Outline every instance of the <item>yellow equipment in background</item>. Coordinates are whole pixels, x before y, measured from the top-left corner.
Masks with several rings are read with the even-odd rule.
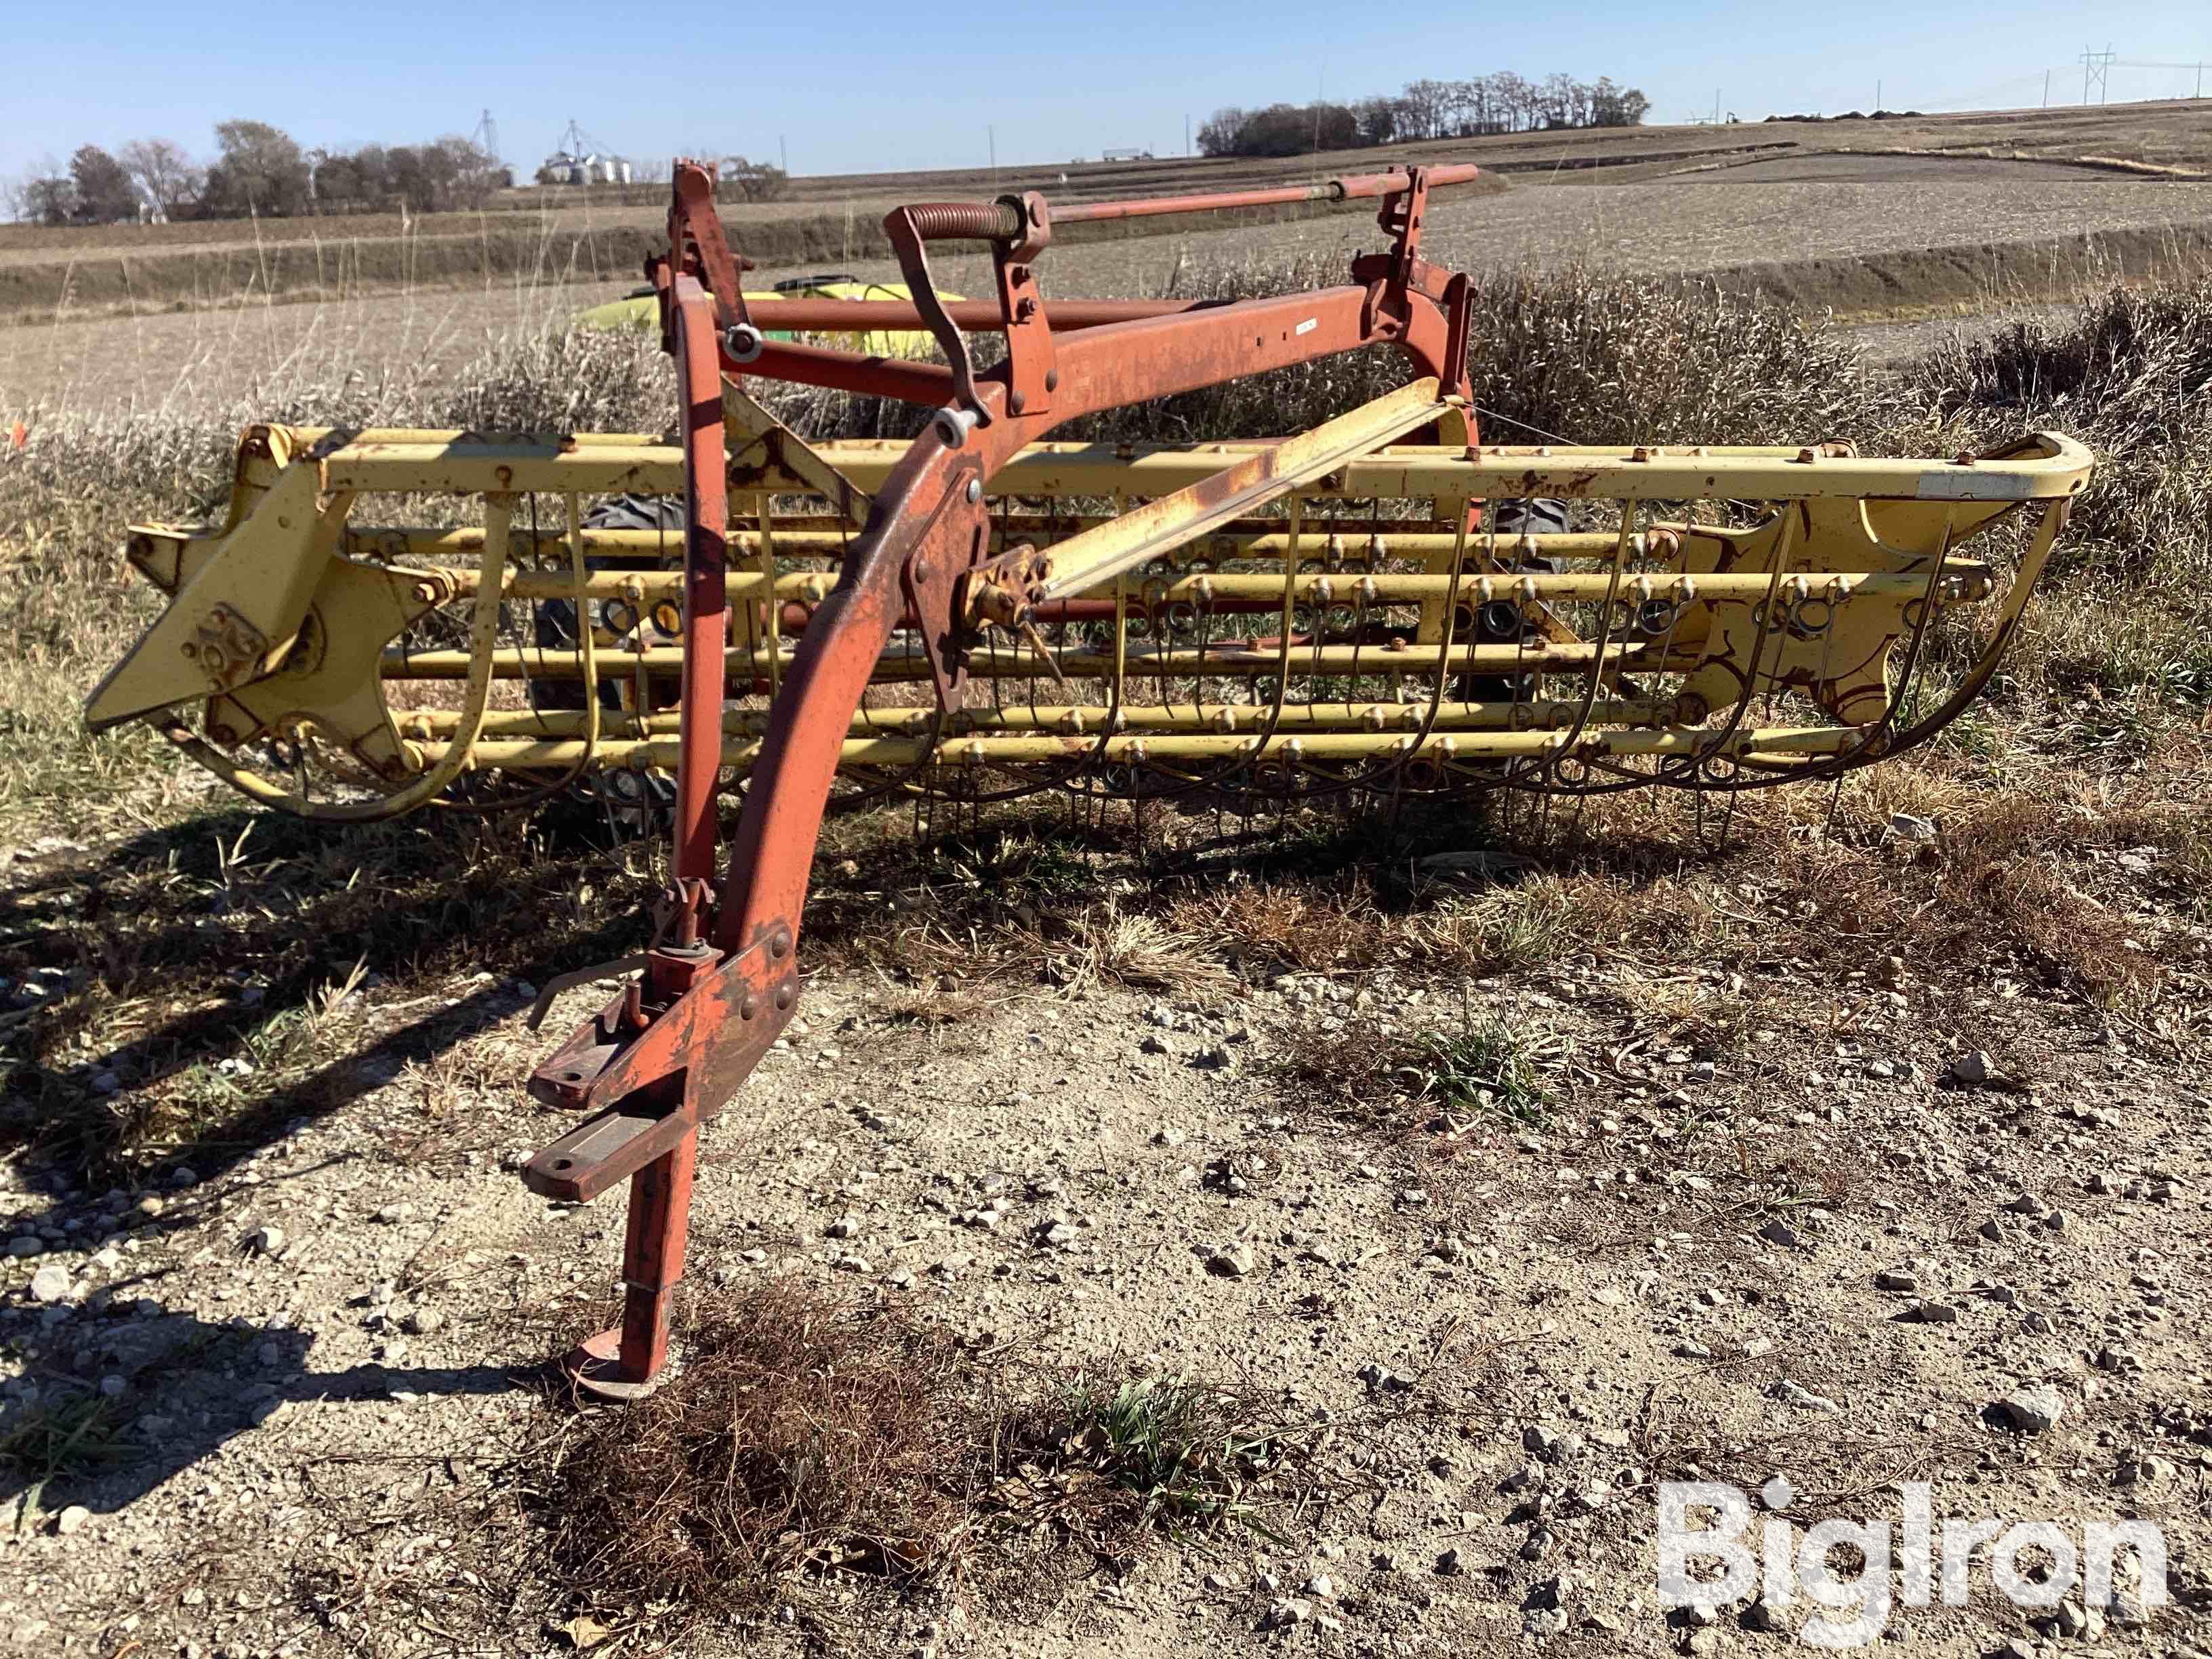
[[[911,304],[913,290],[905,283],[869,282],[847,273],[824,273],[777,281],[769,290],[745,291],[747,303],[795,300],[884,301]],[[934,343],[927,331],[874,329],[842,333],[833,340],[828,334],[769,331],[765,337],[777,341],[836,343],[870,356],[921,358],[933,355]],[[657,333],[661,325],[653,289],[646,286],[623,298],[589,308],[576,316],[575,325],[585,329]],[[952,302],[965,296],[940,289],[939,298]]]

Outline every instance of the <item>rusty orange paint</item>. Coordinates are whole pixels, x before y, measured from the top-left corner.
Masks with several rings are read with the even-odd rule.
[[[674,883],[643,975],[572,1036],[532,1078],[539,1097],[596,1115],[531,1161],[525,1176],[536,1189],[586,1199],[629,1175],[633,1195],[624,1253],[625,1318],[571,1357],[578,1370],[610,1364],[617,1387],[648,1384],[665,1360],[670,1297],[681,1278],[697,1127],[725,1107],[791,1016],[798,994],[796,952],[821,823],[852,719],[890,633],[903,623],[919,629],[942,704],[956,705],[962,690],[955,599],[964,576],[992,558],[985,495],[992,477],[1021,450],[1080,416],[1378,344],[1398,349],[1446,393],[1466,394],[1467,288],[1417,257],[1427,187],[1475,177],[1473,167],[1362,175],[1323,185],[1070,207],[1060,222],[1321,199],[1380,198],[1392,251],[1358,261],[1346,285],[1235,302],[1046,302],[1034,265],[1048,244],[1054,215],[1039,197],[897,209],[887,222],[919,301],[897,308],[835,302],[840,324],[881,310],[887,325],[928,326],[956,367],[874,358],[817,347],[766,341],[744,362],[730,355],[730,325],[746,320],[734,252],[713,208],[711,173],[679,161],[672,193],[669,255],[653,266],[665,342],[678,365],[687,489],[684,659]],[[958,408],[963,421],[932,422],[884,479],[831,592],[813,606],[775,701],[716,892],[709,898],[724,695],[727,493],[720,391],[722,376],[745,374]],[[924,242],[963,238],[990,240],[997,276],[995,304],[944,307],[927,276]],[[1007,336],[1007,360],[975,372],[959,335],[988,326]],[[812,313],[763,304],[757,321],[796,327]],[[1200,501],[1233,488],[1227,473],[1192,493]]]

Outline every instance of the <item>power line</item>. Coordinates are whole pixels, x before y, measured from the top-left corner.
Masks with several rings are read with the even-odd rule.
[[[2128,60],[2116,60],[2111,67],[2135,70],[2193,70],[2197,77],[2195,96],[2201,99],[2203,94],[2203,75],[2207,64],[2202,60],[2192,63],[2175,63]]]
[[[2033,94],[2040,84],[2040,99],[2047,108],[2057,68],[2034,71],[1988,85],[1965,94],[1917,101],[1914,106],[1929,111],[1990,107],[2007,99],[2016,89]],[[2212,69],[2212,57],[2200,62],[2156,62],[2118,59],[2114,54],[2107,66],[2101,64],[2105,53],[2091,52],[2078,56],[2073,62],[2088,70],[2093,66],[2084,62],[2085,57],[2100,60],[2098,67],[2127,70],[2170,70],[2198,76],[2197,97],[2204,95],[2203,71]],[[2098,88],[2094,84],[2085,87],[2085,99]]]

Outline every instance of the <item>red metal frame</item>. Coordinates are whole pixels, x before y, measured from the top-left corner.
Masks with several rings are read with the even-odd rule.
[[[915,303],[828,302],[839,325],[931,330],[951,368],[763,340],[760,324],[805,327],[795,303],[747,309],[737,287],[741,267],[713,210],[711,173],[684,161],[676,167],[667,258],[653,263],[666,343],[678,364],[688,486],[685,652],[673,882],[642,974],[532,1074],[532,1091],[546,1103],[594,1114],[530,1162],[524,1176],[536,1191],[582,1200],[631,1177],[623,1325],[587,1342],[569,1362],[586,1383],[620,1395],[651,1386],[666,1360],[672,1297],[682,1276],[698,1125],[724,1107],[791,1017],[799,989],[794,956],[817,839],[848,725],[888,637],[904,618],[919,623],[942,702],[956,707],[963,688],[957,599],[965,580],[991,559],[985,492],[990,477],[1019,451],[1077,417],[1380,343],[1397,347],[1448,392],[1467,392],[1467,282],[1419,258],[1427,189],[1476,177],[1471,166],[1359,176],[1316,186],[1076,206],[1057,214],[1060,223],[1297,201],[1379,198],[1390,250],[1354,261],[1351,284],[1298,294],[1231,302],[1091,302],[1048,308],[1035,276],[1054,216],[1035,194],[982,204],[928,204],[895,210],[885,221]],[[812,611],[778,692],[719,885],[711,891],[724,674],[728,484],[720,396],[721,376],[746,374],[934,405],[945,411],[912,446],[880,488],[833,590]],[[949,307],[937,301],[925,245],[946,239],[988,240],[996,271],[996,300]],[[988,371],[973,369],[962,330],[1004,331],[1008,356]]]

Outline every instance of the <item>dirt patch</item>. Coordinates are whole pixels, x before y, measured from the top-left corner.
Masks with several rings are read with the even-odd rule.
[[[1460,1024],[1463,1008],[1393,974],[1288,973],[1199,1001],[1051,992],[933,1031],[887,1020],[872,978],[818,975],[801,1025],[708,1140],[694,1261],[702,1284],[793,1286],[951,1331],[988,1373],[1008,1344],[1070,1369],[1112,1353],[1149,1372],[1241,1379],[1314,1437],[1311,1498],[1257,1534],[1073,1554],[1010,1583],[983,1574],[886,1601],[867,1564],[804,1571],[769,1589],[761,1623],[695,1630],[684,1651],[837,1651],[1158,1650],[1194,1640],[1256,1655],[1291,1626],[1468,1650],[1559,1625],[1626,1652],[1675,1645],[1648,1546],[1658,1480],[1791,1480],[1793,1529],[1827,1515],[1883,1514],[1882,1481],[1929,1477],[1940,1514],[2125,1513],[2163,1525],[2190,1599],[2207,1536],[2185,1474],[2207,1431],[2191,1328],[2203,1310],[2203,1109],[2142,1025],[2116,1029],[2065,997],[1958,999],[1914,975],[1889,989],[1791,968],[1795,1006],[1746,1048],[1702,1055],[1642,1000],[1638,969],[1578,953],[1466,993],[1480,1019],[1551,1040],[1541,1112],[1524,1119],[1377,1099],[1358,1121],[1311,1113],[1268,1079],[1267,1057],[1308,1038],[1346,1048]],[[507,1474],[531,1444],[574,1431],[542,1404],[502,1310],[565,1297],[579,1316],[603,1304],[622,1206],[548,1206],[523,1194],[499,1152],[542,1131],[496,1085],[438,1109],[434,1159],[395,1159],[376,1143],[432,1109],[418,1080],[396,1078],[190,1186],[163,1185],[158,1218],[94,1194],[14,1194],[16,1227],[69,1274],[64,1302],[18,1304],[11,1417],[87,1395],[106,1402],[100,1456],[60,1459],[37,1494],[39,1522],[9,1541],[19,1640],[143,1638],[320,1653],[392,1650],[379,1632],[427,1617],[455,1637],[499,1646],[626,1631],[666,1601],[490,1573]],[[1925,1651],[1963,1657],[2027,1627],[2008,1607],[1901,1614]],[[2045,1379],[2059,1385],[2063,1420],[2039,1439],[1984,1425],[1990,1401]],[[1958,1090],[1941,1079],[1967,1044],[2021,1058],[2026,1092]],[[656,1443],[650,1419],[594,1422],[599,1460]],[[1708,1013],[1741,997],[1725,975],[1692,975]],[[683,1479],[725,1479],[709,1446]],[[73,1502],[90,1513],[63,1536],[49,1519]],[[221,1559],[180,1547],[217,1528]]]

